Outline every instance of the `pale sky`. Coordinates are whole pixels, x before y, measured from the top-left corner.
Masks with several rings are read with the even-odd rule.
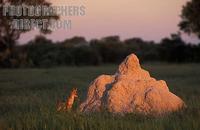
[[[75,16],[71,18],[66,17],[62,17],[62,19],[72,19],[72,29],[68,30],[60,29],[47,36],[49,38],[55,41],[59,41],[75,36],[84,36],[88,40],[95,38],[101,38],[105,36],[118,35],[123,39],[135,37],[140,37],[145,40],[149,40],[160,41],[162,38],[170,36],[171,33],[175,33],[179,30],[178,26],[177,26],[180,20],[180,16],[182,7],[186,2],[188,0],[50,0],[55,5],[63,5],[68,6],[73,5],[77,6],[84,5],[86,8],[86,16]],[[39,32],[35,31],[32,31],[21,36],[20,42],[26,42],[33,38]],[[196,39],[194,35],[189,37],[185,36],[184,37],[187,41],[196,42],[197,38]]]

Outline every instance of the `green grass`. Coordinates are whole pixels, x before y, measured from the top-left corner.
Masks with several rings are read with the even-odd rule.
[[[200,64],[157,64],[153,64],[146,64],[142,66],[146,69],[150,71],[152,76],[158,79],[162,79],[166,80],[171,91],[183,99],[186,103],[188,107],[186,110],[174,113],[164,117],[155,118],[151,117],[147,117],[131,114],[122,117],[113,115],[105,112],[103,113],[96,113],[88,115],[85,115],[76,111],[77,107],[84,98],[86,94],[89,83],[99,75],[102,74],[113,74],[118,67],[113,65],[108,65],[97,67],[69,67],[46,69],[30,69],[0,70],[0,130],[75,130],[115,130],[119,129],[128,130],[200,130]],[[78,87],[79,99],[76,103],[73,110],[71,112],[63,113],[57,113],[55,110],[55,104],[57,99],[64,98],[73,87]]]

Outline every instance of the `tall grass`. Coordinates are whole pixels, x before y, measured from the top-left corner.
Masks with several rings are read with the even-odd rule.
[[[173,113],[167,116],[158,118],[141,116],[133,114],[129,114],[125,116],[117,116],[106,112],[100,113],[95,113],[87,115],[81,113],[77,111],[77,107],[85,97],[89,83],[99,75],[103,73],[106,74],[110,74],[114,73],[118,66],[108,65],[97,67],[68,67],[49,69],[27,69],[5,70],[0,70],[0,130],[112,130],[110,129],[116,130],[120,129],[127,130],[200,130],[200,66],[197,64],[185,64],[181,65],[173,64],[144,64],[144,68],[150,71],[152,75],[158,79],[162,79],[166,80],[171,91],[182,98],[186,103],[188,107],[187,109],[179,112]],[[79,98],[75,103],[73,110],[65,113],[58,113],[55,109],[55,104],[57,99],[64,99],[66,95],[68,95],[73,86],[78,88]]]

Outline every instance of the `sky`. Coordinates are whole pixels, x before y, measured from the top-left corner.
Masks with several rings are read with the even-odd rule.
[[[82,5],[86,7],[86,12],[85,16],[76,16],[70,17],[62,16],[60,20],[72,20],[72,27],[70,30],[62,29],[57,30],[46,36],[54,41],[61,41],[67,38],[70,38],[74,36],[84,36],[88,40],[96,38],[101,38],[107,36],[117,35],[121,37],[122,40],[129,38],[136,37],[140,37],[146,40],[153,40],[158,42],[165,37],[169,37],[171,33],[175,33],[179,31],[178,24],[181,21],[180,17],[182,6],[189,0],[50,0],[53,5],[78,6]],[[24,43],[34,38],[38,34],[38,31],[31,31],[21,36],[19,42]],[[190,36],[184,35],[183,39],[189,42],[200,42],[194,35]]]

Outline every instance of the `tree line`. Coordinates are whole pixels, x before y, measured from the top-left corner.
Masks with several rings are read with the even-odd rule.
[[[83,37],[74,37],[70,39],[67,39],[61,42],[54,42],[48,39],[43,36],[38,36],[33,40],[24,45],[16,45],[12,51],[5,47],[0,44],[0,67],[3,68],[31,67],[49,67],[71,65],[81,66],[84,65],[90,65],[113,64],[120,63],[128,54],[134,53],[138,56],[141,62],[159,62],[182,63],[194,62],[199,63],[200,61],[200,44],[193,44],[185,43],[181,38],[179,34],[172,34],[171,37],[162,39],[160,43],[156,43],[153,41],[146,41],[140,38],[133,38],[122,41],[120,40],[119,36],[111,36],[100,39],[95,39],[88,41]]]

